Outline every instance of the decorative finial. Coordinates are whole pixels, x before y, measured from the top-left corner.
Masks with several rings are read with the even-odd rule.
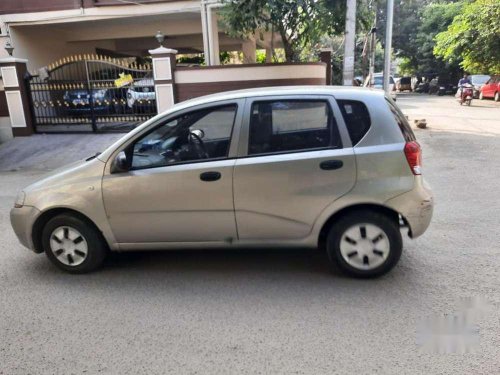
[[[155,36],[156,39],[160,45],[161,46],[163,46],[163,41],[164,43],[165,38],[164,34],[160,31],[159,30]]]

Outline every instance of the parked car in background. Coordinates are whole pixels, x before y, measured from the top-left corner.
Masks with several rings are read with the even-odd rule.
[[[132,108],[139,106],[149,105],[155,107],[156,99],[154,83],[153,76],[134,81],[129,87],[127,91],[127,107]]]
[[[437,94],[438,96],[447,95],[453,95],[456,93],[458,88],[457,85],[448,78],[442,77],[435,77],[430,81],[428,91],[429,94]]]
[[[500,76],[496,75],[497,76],[492,76],[482,87],[480,91],[479,98],[480,99],[489,98],[493,98],[496,102],[500,101]]]
[[[122,251],[178,248],[296,247],[316,248],[323,245],[333,266],[354,277],[374,277],[386,273],[396,265],[402,252],[402,229],[406,228],[411,239],[423,235],[430,223],[433,210],[433,196],[422,176],[421,149],[408,122],[393,100],[380,90],[325,86],[298,86],[246,90],[222,93],[182,102],[133,130],[102,153],[58,171],[22,190],[18,195],[11,213],[11,223],[21,243],[38,253],[44,252],[55,265],[68,272],[79,273],[92,271],[102,264],[108,251]]]
[[[67,106],[63,107],[63,111],[68,114],[72,114],[85,113],[91,110],[90,102],[92,94],[92,101],[93,103],[92,110],[99,112],[104,112],[114,110],[114,108],[109,104],[112,103],[113,93],[111,89],[97,89],[93,90],[81,89],[72,89],[64,92],[63,99]]]
[[[473,86],[473,88],[474,98],[478,98],[480,94],[481,89],[484,85],[490,79],[490,75],[470,75],[469,77]]]
[[[408,91],[412,92],[412,88],[411,77],[401,77],[398,83],[397,87],[398,91],[402,92],[404,91]]]
[[[379,89],[383,89],[383,73],[374,73],[374,82],[372,86],[371,81],[371,77],[367,76],[363,85],[365,87],[370,87]],[[393,100],[396,100],[396,90],[395,81],[393,76],[390,76],[389,81],[389,89],[390,95]]]

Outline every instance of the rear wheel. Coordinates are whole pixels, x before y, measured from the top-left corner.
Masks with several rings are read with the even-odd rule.
[[[84,273],[92,271],[101,266],[107,253],[107,247],[101,235],[96,228],[85,220],[70,214],[61,214],[48,221],[43,230],[42,235],[42,242],[44,250],[49,259],[58,267],[70,273]]]
[[[327,241],[327,252],[331,263],[337,269],[348,275],[361,278],[367,278],[381,276],[390,270],[397,264],[402,252],[402,239],[398,223],[393,219],[383,214],[371,211],[356,211],[345,216],[336,222],[330,230]]]

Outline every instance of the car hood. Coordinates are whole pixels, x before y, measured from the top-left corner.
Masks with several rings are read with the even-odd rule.
[[[52,171],[44,176],[39,180],[23,189],[26,194],[25,205],[34,205],[33,201],[41,192],[49,190],[54,192],[76,183],[88,181],[94,183],[95,183],[96,178],[101,178],[104,170],[105,163],[97,158],[92,158],[90,161],[89,159],[77,161]]]

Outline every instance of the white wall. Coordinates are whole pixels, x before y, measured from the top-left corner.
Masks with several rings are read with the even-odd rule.
[[[224,82],[248,80],[288,79],[313,78],[325,78],[326,74],[326,66],[321,64],[308,65],[304,64],[294,65],[282,65],[266,65],[244,66],[231,68],[227,67],[216,69],[207,69],[175,70],[175,82],[178,84],[189,83]]]
[[[114,49],[114,41],[93,41],[74,43],[67,43],[64,37],[64,34],[54,29],[41,27],[11,27],[10,31],[12,42],[14,46],[14,57],[24,58],[28,59],[28,70],[33,71],[49,64],[61,58],[76,54],[91,53],[95,53],[95,47],[110,49]]]

